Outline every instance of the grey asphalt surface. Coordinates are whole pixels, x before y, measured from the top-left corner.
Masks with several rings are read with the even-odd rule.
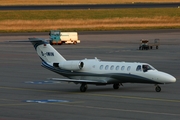
[[[72,5],[74,4],[66,5],[23,5],[25,6],[21,5],[5,6],[0,6],[0,10],[52,10],[56,9],[59,10],[82,9],[107,9],[124,8],[178,8],[179,5],[180,7],[180,3],[178,2],[174,2],[176,3],[138,3],[122,4],[78,4]]]
[[[30,37],[34,37],[34,34],[25,35],[17,33],[18,34],[0,35],[0,96],[0,119],[3,120],[69,120],[79,120],[83,119],[90,120],[151,120],[180,120],[180,73],[180,33],[179,35],[180,30],[152,30],[150,31],[117,31],[113,33],[103,32],[79,32],[79,38],[82,43],[75,45],[71,45],[53,46],[67,59],[82,59],[86,58],[91,59],[95,57],[105,61],[120,61],[143,62],[149,63],[157,69],[171,74],[177,78],[177,82],[173,84],[160,85],[163,90],[159,93],[155,92],[154,85],[144,84],[134,84],[128,83],[116,90],[112,89],[112,85],[102,86],[97,86],[89,85],[87,92],[83,93],[79,92],[80,84],[76,85],[72,83],[56,83],[50,82],[45,78],[58,77],[62,77],[41,67],[41,61],[37,55],[33,47],[30,43],[14,43],[4,42],[2,41],[17,40],[24,40]],[[152,40],[159,37],[161,44],[158,50],[154,49],[145,51],[138,50],[140,39],[147,39]],[[48,34],[42,33],[40,34],[36,34],[36,37],[48,38]],[[56,100],[67,100],[65,101],[51,102]],[[40,102],[32,102],[37,99]]]

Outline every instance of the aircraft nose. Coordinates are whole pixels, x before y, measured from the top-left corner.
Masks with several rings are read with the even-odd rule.
[[[171,83],[176,82],[176,78],[173,76],[169,74],[165,73],[164,77],[166,80],[168,84],[168,82]]]
[[[169,78],[170,81],[172,82],[176,82],[176,78],[174,76],[170,75]]]

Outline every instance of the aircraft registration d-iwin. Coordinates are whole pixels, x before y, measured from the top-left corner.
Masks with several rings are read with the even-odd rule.
[[[48,69],[65,77],[67,78],[51,78],[51,80],[57,81],[72,82],[76,84],[81,84],[80,89],[81,92],[85,92],[88,88],[87,84],[101,85],[105,85],[112,84],[114,89],[118,89],[121,84],[125,83],[139,83],[154,84],[155,86],[155,91],[160,93],[161,89],[160,85],[158,84],[163,84],[172,83],[176,82],[176,78],[169,74],[164,72],[159,71],[152,66],[146,63],[130,62],[120,62],[102,61],[96,58],[94,59],[71,60],[67,60],[58,52],[45,40],[41,38],[29,38],[29,43],[30,41],[33,45],[37,53],[42,61],[42,66]]]

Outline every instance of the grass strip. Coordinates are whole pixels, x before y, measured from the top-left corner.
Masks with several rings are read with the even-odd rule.
[[[59,29],[63,31],[70,31],[93,30],[111,30],[134,29],[149,29],[176,28],[180,28],[180,9],[176,8],[157,8],[149,9],[144,8],[140,9],[111,9],[89,10],[43,10],[39,11],[33,10],[25,11],[27,10],[21,11],[0,11],[0,32],[25,32],[44,31],[48,31],[51,29]]]
[[[137,9],[103,9],[93,10],[95,9],[89,10],[90,9],[86,10],[28,10],[10,11],[0,11],[0,21],[5,20],[42,20],[47,19],[51,20],[64,19],[87,19],[99,19],[122,18],[126,17],[133,18],[150,18],[162,16],[176,17],[180,17],[180,9],[176,8],[139,8]]]

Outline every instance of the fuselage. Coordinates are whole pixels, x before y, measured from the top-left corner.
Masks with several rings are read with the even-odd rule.
[[[81,60],[72,60],[67,62],[83,62],[83,67],[80,69],[75,70],[68,68],[68,71],[67,69],[63,69],[59,67],[56,67],[51,64],[50,66],[51,66],[50,70],[54,71],[62,75],[71,79],[86,80],[104,81],[107,83],[105,84],[124,83],[143,83],[162,84],[171,83],[176,81],[175,77],[174,77],[171,75],[164,72],[159,71],[150,65],[146,63],[130,62],[117,62],[101,61],[98,59],[85,59]],[[46,67],[46,68],[50,69],[47,67]]]

